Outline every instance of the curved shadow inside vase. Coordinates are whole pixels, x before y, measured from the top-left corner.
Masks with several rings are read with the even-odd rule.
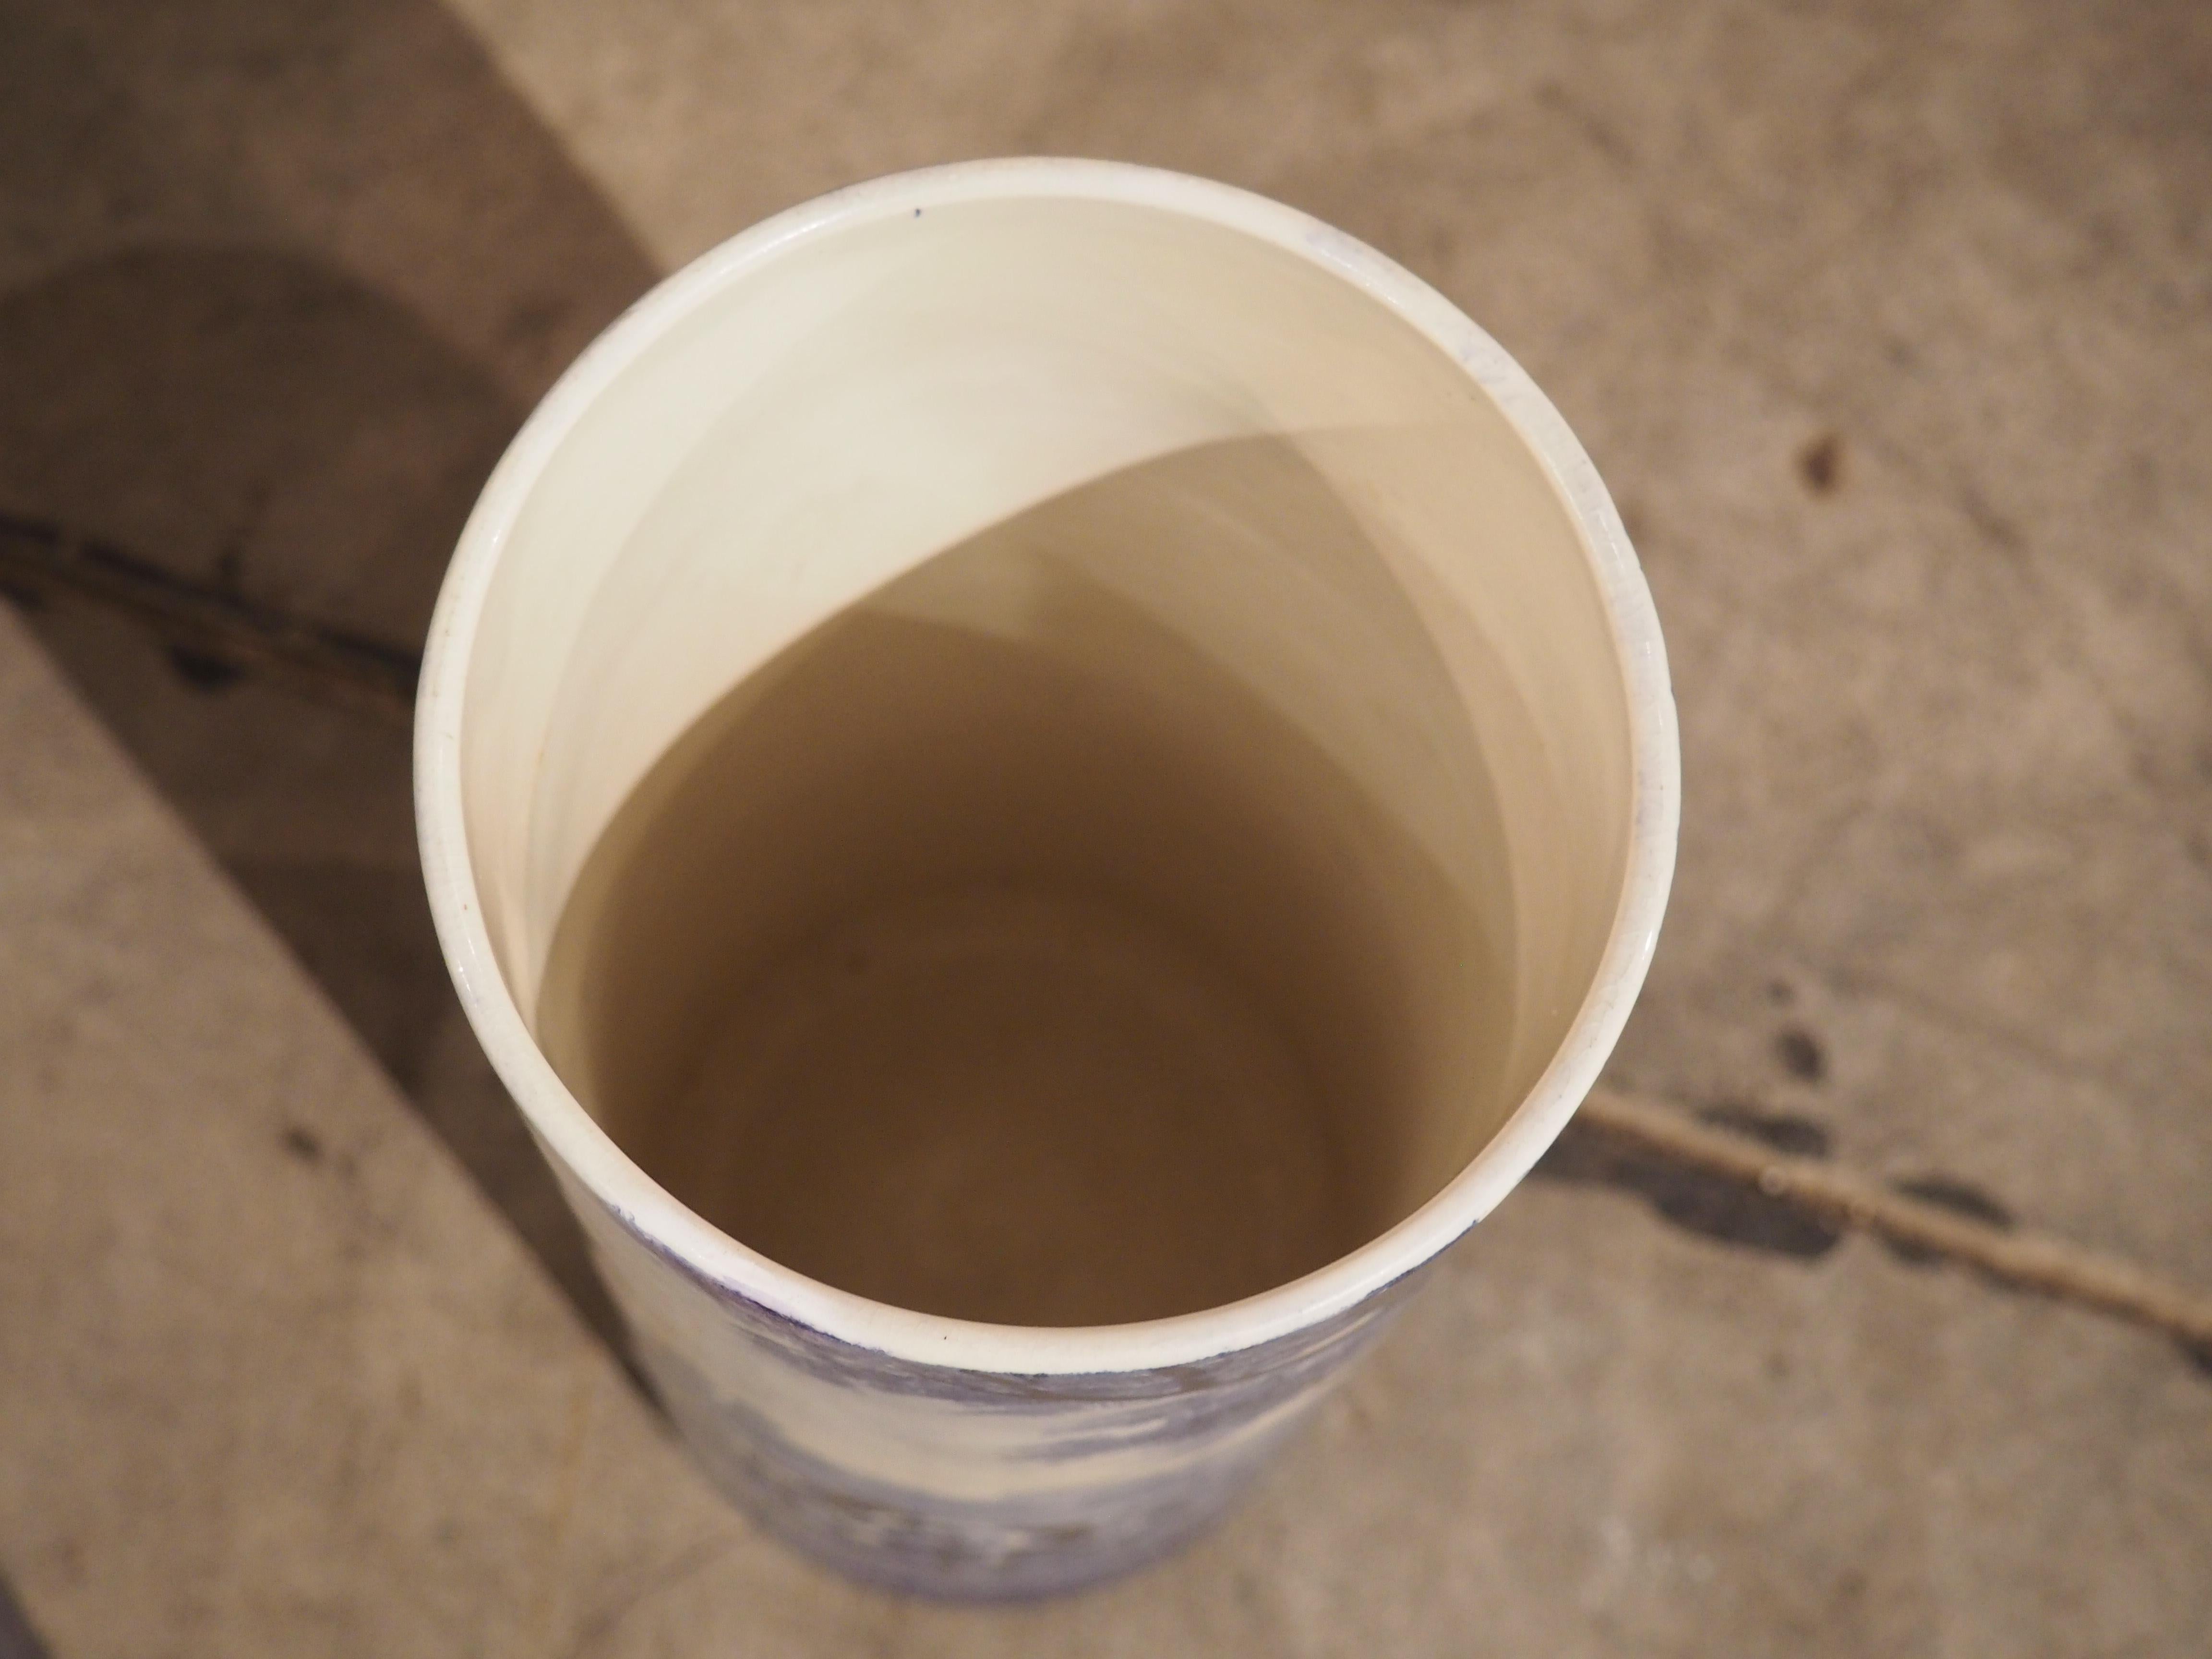
[[[1033,1326],[1114,1325],[1220,1307],[1302,1278],[1385,1231],[1442,1187],[1510,1106],[1499,1082],[1514,1012],[1503,817],[1453,671],[1395,572],[1403,551],[1353,510],[1316,456],[1381,477],[1434,452],[1433,433],[1415,425],[1256,435],[1200,443],[1103,472],[945,545],[759,662],[656,758],[592,842],[555,929],[532,1012],[540,1044],[573,1092],[638,1164],[696,1212],[783,1266],[873,1300],[952,1317]],[[611,602],[597,611],[568,692],[603,708],[627,665],[656,659],[662,636]],[[622,740],[583,736],[540,752],[540,811],[561,814],[563,782]]]

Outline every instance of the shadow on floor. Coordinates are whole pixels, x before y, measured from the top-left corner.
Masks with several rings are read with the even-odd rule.
[[[102,3],[7,7],[0,85],[0,513],[109,540],[177,577],[407,648],[418,647],[445,563],[483,478],[548,378],[656,275],[625,228],[460,27],[428,0],[324,9],[223,0],[179,18],[161,8]],[[624,1339],[548,1172],[467,1033],[439,958],[416,865],[405,728],[374,714],[304,700],[77,602],[25,603],[39,636],[155,784],[289,945],[391,1075],[617,1354]]]

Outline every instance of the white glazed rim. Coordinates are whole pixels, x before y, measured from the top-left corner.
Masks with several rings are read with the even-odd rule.
[[[543,1145],[618,1219],[714,1281],[825,1335],[905,1360],[1017,1376],[1100,1373],[1187,1364],[1281,1337],[1333,1317],[1432,1258],[1484,1217],[1523,1178],[1594,1085],[1646,975],[1671,881],[1679,819],[1679,736],[1661,633],[1648,589],[1615,507],[1586,453],[1531,379],[1488,335],[1425,283],[1352,237],[1289,207],[1218,182],[1128,164],[1053,157],[968,161],[902,173],[848,187],[781,213],[718,246],[652,289],[584,351],[529,417],[495,470],[463,532],[432,619],[418,694],[415,752],[416,811],[426,884],[441,944],[475,1033]],[[1570,512],[1600,591],[1626,680],[1633,776],[1628,869],[1595,981],[1552,1064],[1492,1139],[1439,1193],[1387,1232],[1307,1276],[1231,1304],[1154,1321],[1103,1327],[1030,1328],[967,1322],[883,1304],[807,1278],[748,1249],[680,1203],[635,1164],[577,1102],[538,1048],[495,963],[468,857],[460,775],[463,695],[481,610],[514,523],[546,464],[589,404],[656,339],[724,287],[805,240],[859,223],[963,201],[1026,198],[1107,201],[1155,209],[1234,229],[1291,252],[1358,288],[1446,351],[1489,394],[1541,462]]]

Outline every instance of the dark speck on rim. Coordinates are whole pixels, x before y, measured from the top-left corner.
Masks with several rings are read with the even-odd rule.
[[[282,1144],[289,1154],[304,1163],[312,1164],[321,1162],[324,1152],[323,1144],[316,1134],[304,1127],[295,1125],[286,1127],[282,1137]]]
[[[1821,1081],[1826,1072],[1826,1057],[1821,1044],[1811,1032],[1801,1027],[1792,1026],[1783,1029],[1775,1038],[1774,1048],[1778,1059],[1791,1077],[1809,1084]]]

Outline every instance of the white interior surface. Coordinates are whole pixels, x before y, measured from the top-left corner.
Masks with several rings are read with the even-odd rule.
[[[1671,864],[1674,817],[1672,713],[1649,602],[1595,476],[1541,398],[1474,327],[1394,266],[1291,212],[1189,179],[1087,164],[1013,162],[893,179],[788,216],[695,267],[583,359],[505,463],[464,544],[425,680],[426,844],[447,761],[465,827],[467,877],[506,994],[487,1015],[468,969],[475,921],[448,897],[441,921],[496,1059],[536,1005],[553,931],[586,859],[634,786],[702,713],[791,643],[990,526],[1127,468],[1243,440],[1280,441],[1312,471],[1362,545],[1351,557],[1272,536],[1273,581],[1113,544],[1060,549],[1061,564],[1174,630],[1300,728],[1427,853],[1503,955],[1508,1024],[1451,1113],[1430,1123],[1415,1206],[1441,1189],[1540,1083],[1559,1098],[1511,1135],[1508,1187],[1580,1098],[1642,977]],[[916,579],[889,600],[1012,638],[1031,625],[1018,583],[987,591]],[[580,1146],[580,1127],[544,1103],[532,1121]],[[542,1066],[510,1054],[532,1096],[559,1091]]]

